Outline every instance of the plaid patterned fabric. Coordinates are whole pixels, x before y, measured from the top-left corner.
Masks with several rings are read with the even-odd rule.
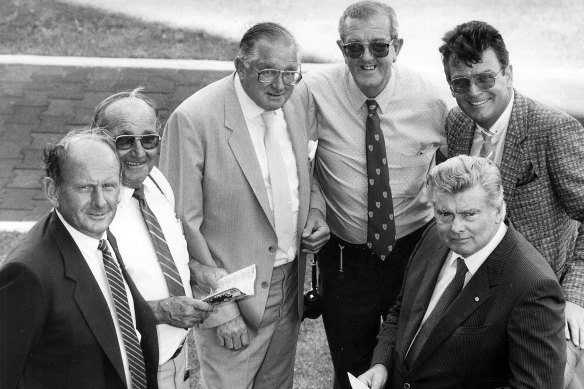
[[[568,301],[584,306],[584,227],[581,223],[584,219],[584,127],[568,114],[547,108],[515,91],[515,96],[500,168],[502,175],[508,216],[518,230],[541,252],[557,275]],[[474,123],[457,107],[450,111],[446,121],[446,132],[449,156],[469,154],[474,133]]]

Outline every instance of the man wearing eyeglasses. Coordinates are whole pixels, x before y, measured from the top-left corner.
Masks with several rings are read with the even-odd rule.
[[[185,230],[190,256],[206,264],[219,266],[230,273],[254,264],[256,269],[255,295],[219,307],[194,333],[201,367],[203,388],[291,388],[297,339],[302,309],[306,257],[300,250],[317,251],[328,237],[328,229],[319,210],[309,210],[311,186],[310,170],[315,142],[315,129],[307,114],[310,102],[307,93],[299,94],[298,89],[306,88],[301,82],[300,64],[295,40],[287,30],[275,23],[261,23],[250,28],[242,38],[239,52],[234,61],[236,72],[200,90],[181,104],[169,118],[162,142],[161,169],[168,178],[177,196],[177,211],[185,223]]]
[[[567,300],[565,310],[568,357],[564,385],[573,388],[581,388],[583,366],[579,364],[584,343],[584,228],[581,224],[584,220],[584,129],[575,119],[564,113],[545,107],[513,90],[513,71],[504,41],[497,30],[484,22],[473,21],[460,25],[445,34],[440,50],[447,79],[459,107],[449,113],[446,124],[449,156],[464,154],[484,156],[494,161],[501,169],[509,217],[518,230],[539,250],[555,272],[563,288]],[[574,364],[579,372],[572,383]]]
[[[128,272],[150,307],[156,319],[159,345],[158,388],[163,389],[189,389],[187,350],[186,340],[188,329],[204,321],[213,309],[210,305],[193,298],[190,282],[215,286],[215,280],[228,273],[220,268],[205,266],[193,260],[190,271],[186,240],[174,211],[174,195],[168,182],[155,165],[158,159],[158,147],[161,139],[158,134],[159,122],[155,103],[138,89],[117,93],[105,99],[96,107],[93,126],[105,129],[115,141],[116,149],[122,163],[122,184],[117,212],[110,229],[117,242]]]
[[[368,369],[382,318],[386,316],[398,294],[407,260],[433,215],[431,207],[423,197],[422,191],[424,176],[434,164],[437,149],[445,144],[444,121],[448,111],[447,90],[441,91],[423,75],[396,63],[404,41],[399,36],[399,26],[394,10],[385,4],[374,1],[362,1],[349,6],[339,20],[340,38],[337,42],[346,63],[307,73],[305,78],[315,102],[319,141],[315,173],[326,201],[326,216],[332,232],[330,241],[319,254],[319,266],[322,278],[323,318],[335,371],[335,388],[350,388],[346,372],[357,376]]]

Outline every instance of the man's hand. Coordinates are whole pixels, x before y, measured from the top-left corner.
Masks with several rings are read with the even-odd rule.
[[[359,380],[367,385],[370,389],[382,389],[385,384],[387,380],[388,374],[387,369],[384,365],[380,364],[375,364],[374,366],[364,373],[358,377]]]
[[[182,328],[189,328],[204,321],[214,309],[213,306],[199,300],[184,296],[175,296],[160,300],[148,302],[153,312],[158,324],[167,324],[171,326]]]
[[[565,330],[565,335],[567,340],[571,340],[574,346],[584,349],[584,308],[583,308],[576,304],[568,301],[566,301],[565,314],[566,323]]]
[[[311,208],[309,211],[306,224],[302,232],[302,252],[313,254],[317,253],[330,238],[330,230],[325,221],[325,218],[321,211],[315,208]]]
[[[218,267],[209,266],[191,258],[189,265],[191,272],[191,277],[195,282],[199,286],[203,285],[208,287],[213,290],[217,288],[217,281],[221,278],[229,274],[226,270]]]
[[[232,320],[218,326],[216,331],[221,346],[231,350],[238,350],[247,347],[249,344],[249,339],[247,327],[241,314]]]

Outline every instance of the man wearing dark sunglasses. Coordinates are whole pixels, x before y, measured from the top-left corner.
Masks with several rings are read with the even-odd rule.
[[[435,154],[438,148],[445,145],[444,121],[449,109],[447,88],[440,90],[423,75],[396,63],[403,44],[394,10],[382,2],[362,1],[348,7],[340,18],[338,46],[346,63],[306,73],[305,79],[315,100],[319,139],[316,168],[316,174],[326,201],[327,222],[333,231],[329,243],[320,251],[319,264],[322,276],[323,318],[335,371],[335,388],[350,388],[346,371],[356,376],[368,370],[382,317],[386,316],[398,294],[407,260],[433,215],[432,208],[423,197],[423,181],[426,173],[435,163]]]
[[[501,169],[508,216],[515,226],[541,253],[555,272],[563,288],[567,300],[565,309],[568,358],[565,376],[565,386],[569,388],[583,388],[584,366],[580,361],[584,342],[584,229],[581,224],[584,220],[584,129],[575,119],[564,113],[545,107],[513,90],[513,71],[503,38],[495,28],[483,22],[472,21],[460,25],[445,34],[440,50],[447,80],[459,106],[449,113],[446,123],[446,131],[449,156],[464,154],[484,156],[494,161]]]
[[[310,105],[307,93],[299,94],[298,89],[304,89],[296,43],[292,35],[282,26],[272,23],[260,23],[250,28],[241,39],[239,52],[234,61],[235,73],[200,90],[180,105],[170,117],[163,136],[160,165],[177,195],[177,211],[185,223],[185,232],[191,256],[210,265],[216,264],[231,273],[251,265],[256,267],[255,295],[219,307],[194,333],[200,363],[203,388],[266,388],[292,388],[296,345],[302,311],[306,259],[303,250],[317,251],[328,238],[328,229],[319,210],[309,210],[311,186],[311,169],[315,143],[315,127],[307,115]]]
[[[116,214],[109,231],[114,235],[128,271],[140,292],[148,303],[157,321],[157,330],[159,342],[159,364],[157,374],[158,388],[163,389],[188,389],[190,385],[188,370],[186,337],[190,328],[203,322],[214,307],[193,298],[190,281],[214,285],[214,281],[228,272],[218,268],[206,266],[194,261],[189,270],[189,255],[180,222],[174,212],[174,195],[168,182],[155,165],[158,159],[158,149],[160,138],[158,134],[159,122],[155,102],[138,89],[117,93],[107,98],[98,105],[95,111],[93,126],[104,129],[114,139],[117,152],[122,163],[122,182]]]

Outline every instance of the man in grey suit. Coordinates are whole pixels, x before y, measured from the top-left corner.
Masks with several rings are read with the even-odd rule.
[[[303,88],[296,43],[288,31],[275,23],[261,23],[250,28],[243,36],[235,63],[235,73],[202,89],[182,103],[170,117],[163,137],[160,164],[177,197],[177,213],[185,224],[185,233],[191,257],[206,264],[219,266],[231,273],[254,263],[257,270],[255,295],[221,307],[195,331],[196,345],[201,364],[202,382],[204,388],[291,388],[297,337],[302,311],[305,258],[303,251],[316,252],[329,236],[321,211],[309,209],[311,190],[311,170],[316,142],[315,125],[306,114],[310,103],[307,93],[297,93],[294,88]]]
[[[389,388],[445,389],[460,388],[519,388],[557,389],[562,387],[563,367],[565,362],[564,319],[564,296],[555,275],[540,253],[505,218],[505,204],[500,173],[494,163],[484,158],[464,156],[457,156],[433,168],[426,179],[428,195],[434,208],[436,222],[428,228],[414,252],[408,266],[400,295],[382,327],[369,371],[359,377],[372,389]]]
[[[458,26],[444,36],[441,51],[446,77],[459,107],[452,110],[445,121],[449,157],[461,154],[485,156],[494,161],[501,171],[509,218],[526,239],[536,247],[552,267],[566,295],[566,333],[568,356],[565,383],[569,388],[583,388],[584,367],[581,362],[584,345],[584,225],[584,128],[575,119],[564,113],[545,107],[513,89],[513,70],[503,38],[495,28],[483,22],[473,21]],[[574,369],[578,372],[572,381]]]

